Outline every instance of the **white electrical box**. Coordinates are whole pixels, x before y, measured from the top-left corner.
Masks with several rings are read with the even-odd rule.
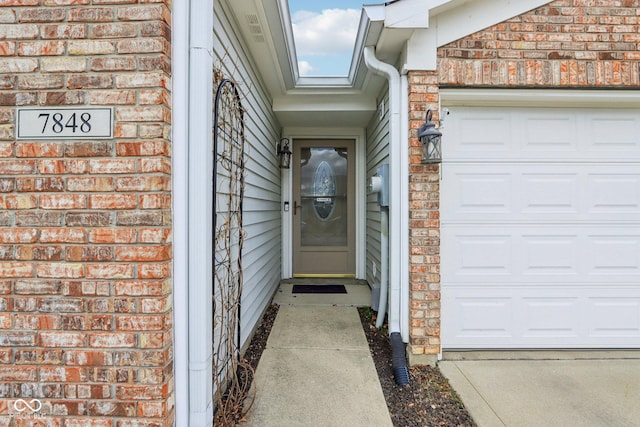
[[[380,189],[378,193],[378,205],[389,207],[389,164],[383,164],[378,167],[377,172],[377,176],[380,177],[381,181]]]
[[[369,194],[376,193],[378,194],[378,202],[379,206],[389,206],[389,177],[388,171],[389,169],[388,164],[384,164],[378,167],[376,175],[370,177],[367,183],[367,191]]]

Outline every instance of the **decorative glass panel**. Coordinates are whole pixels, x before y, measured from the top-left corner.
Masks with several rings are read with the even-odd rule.
[[[301,245],[306,246],[347,246],[347,148],[302,148],[301,165],[301,202],[302,206],[301,237]]]
[[[330,219],[335,207],[336,183],[332,167],[326,161],[322,161],[316,169],[314,176],[314,199],[313,204],[315,212],[320,220],[323,221]]]

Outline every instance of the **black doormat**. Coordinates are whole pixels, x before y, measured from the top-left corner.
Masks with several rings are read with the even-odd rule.
[[[345,294],[347,293],[346,289],[344,285],[306,285],[294,284],[292,289],[292,293],[304,293],[333,294]]]

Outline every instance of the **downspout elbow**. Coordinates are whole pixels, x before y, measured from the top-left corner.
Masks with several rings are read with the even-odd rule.
[[[400,81],[400,74],[396,68],[389,64],[379,60],[375,55],[375,48],[371,46],[365,46],[363,51],[365,64],[368,68],[377,74],[389,79],[390,88],[394,88],[399,87]],[[394,89],[390,89],[390,91]]]

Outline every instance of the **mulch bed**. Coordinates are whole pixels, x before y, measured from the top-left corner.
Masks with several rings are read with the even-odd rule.
[[[403,386],[396,385],[393,375],[389,337],[385,326],[379,329],[375,328],[376,313],[367,308],[358,308],[360,317],[391,417],[395,427],[429,426],[476,426],[458,396],[437,368],[429,366],[413,366],[409,368],[410,384]],[[274,304],[268,308],[244,355],[244,360],[254,371],[258,364],[277,314],[279,307]],[[234,419],[235,423],[241,424],[241,413],[245,413],[249,408],[240,408]],[[251,383],[252,375],[242,380]]]
[[[403,386],[396,385],[393,373],[390,342],[386,324],[379,329],[375,327],[377,313],[367,308],[358,308],[360,317],[376,368],[391,417],[394,426],[400,427],[419,426],[475,426],[474,422],[466,410],[456,392],[452,389],[447,380],[436,367],[418,365],[409,367],[410,384]]]

